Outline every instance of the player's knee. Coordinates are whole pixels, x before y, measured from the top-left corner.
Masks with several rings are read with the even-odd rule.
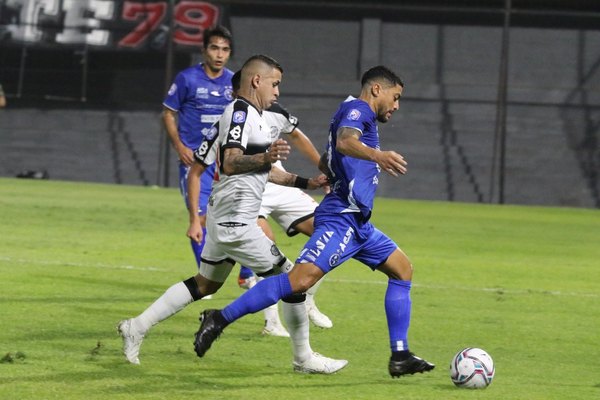
[[[194,301],[201,299],[203,297],[216,293],[223,284],[220,282],[210,281],[198,273],[197,275],[188,279],[184,281],[184,283],[188,289]]]
[[[403,252],[398,249],[382,264],[377,268],[381,271],[385,273],[388,277],[392,279],[396,279],[408,281],[412,280],[413,270],[413,266],[409,259]]]
[[[295,294],[296,293],[304,293],[310,289],[315,282],[310,276],[300,276],[296,275],[294,276],[290,276],[290,283]]]

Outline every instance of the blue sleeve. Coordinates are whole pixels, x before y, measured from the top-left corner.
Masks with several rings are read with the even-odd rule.
[[[179,111],[184,103],[187,95],[187,83],[185,77],[183,73],[179,73],[176,77],[168,92],[162,104],[173,110]]]
[[[368,114],[365,109],[358,104],[355,104],[351,107],[347,108],[341,118],[338,129],[342,127],[347,127],[356,129],[363,133],[365,126],[365,119]]]

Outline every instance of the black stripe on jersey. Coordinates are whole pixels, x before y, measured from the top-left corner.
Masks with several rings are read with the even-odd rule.
[[[219,122],[216,122],[211,128],[208,134],[204,138],[200,146],[193,153],[194,159],[206,167],[209,165],[205,161],[206,156],[214,145],[218,137],[219,127]]]
[[[283,107],[277,102],[276,102],[272,104],[270,108],[266,110],[275,113],[280,114],[286,118],[289,122],[292,126],[293,125],[295,129],[299,124],[299,122],[298,118],[292,115]],[[283,132],[290,134],[293,130],[289,132]]]
[[[246,121],[248,117],[248,113],[249,103],[239,99],[235,101],[233,106],[233,110],[229,127],[229,131],[224,146],[235,145],[241,146],[242,140],[242,135]]]
[[[201,257],[201,262],[204,263],[211,265],[218,265],[222,264],[227,263],[234,265],[236,261],[230,258],[226,258],[219,260],[215,261],[209,260],[206,259]]]

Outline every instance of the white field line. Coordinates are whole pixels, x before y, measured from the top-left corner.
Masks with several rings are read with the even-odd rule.
[[[39,260],[19,259],[8,257],[0,256],[0,262],[16,263],[23,264],[51,265],[58,266],[63,266],[87,268],[113,269],[122,270],[152,271],[167,271],[164,269],[153,267],[144,267],[128,265],[113,265],[101,263],[80,263],[56,261]]]
[[[564,292],[560,291],[552,291],[536,289],[527,290],[523,289],[488,288],[483,288],[463,286],[430,285],[425,285],[413,282],[413,287],[425,289],[438,290],[455,290],[479,292],[483,292],[518,295],[537,294],[546,294],[558,296],[564,296],[585,297],[598,298],[600,295],[595,293]],[[358,280],[326,278],[326,281],[339,283],[360,284],[366,284],[387,285],[387,281],[382,280],[378,281],[372,280]]]
[[[558,296],[567,296],[595,298],[600,297],[600,295],[595,293],[563,292],[564,291],[551,291],[536,289],[527,290],[523,289],[487,288],[460,286],[434,285],[425,285],[417,283],[413,283],[413,287],[434,290],[454,290],[518,295],[537,294],[542,294]],[[151,267],[146,267],[127,265],[113,265],[101,263],[78,263],[55,261],[16,259],[9,257],[0,256],[0,262],[27,264],[50,265],[89,268],[146,271],[166,271],[166,269]],[[361,280],[326,278],[326,282],[348,284],[381,285],[387,285],[387,281],[383,280]]]

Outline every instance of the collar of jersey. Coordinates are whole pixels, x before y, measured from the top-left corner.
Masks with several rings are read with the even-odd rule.
[[[241,96],[237,96],[237,99],[245,102],[249,105],[256,109],[257,112],[261,115],[262,115],[262,111],[251,102],[245,98]]]

